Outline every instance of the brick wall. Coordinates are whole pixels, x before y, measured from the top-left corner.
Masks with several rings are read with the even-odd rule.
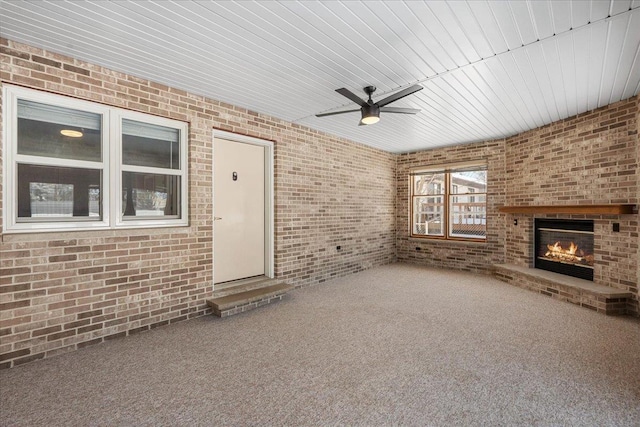
[[[276,144],[276,165],[287,165],[276,169],[276,273],[278,277],[291,278],[297,284],[317,283],[374,266],[395,261],[395,156],[338,139],[330,138],[319,132],[299,128],[299,132],[304,134],[304,139],[293,143]]]
[[[499,141],[458,146],[400,155],[397,162],[397,248],[399,260],[424,264],[436,267],[489,272],[492,264],[504,262],[533,268],[533,215],[499,214],[498,207],[504,205],[518,206],[625,203],[640,204],[640,153],[638,134],[639,96],[632,98]],[[473,243],[409,238],[409,208],[408,175],[410,168],[474,160],[488,159],[488,192],[487,243]],[[534,215],[538,217],[594,219],[595,257],[594,283],[629,291],[636,295],[628,308],[629,314],[639,315],[640,243],[640,215],[635,214],[614,216],[592,215]],[[612,232],[613,223],[620,223],[620,232]]]
[[[275,141],[275,275],[301,287],[396,260],[411,262],[486,273],[494,263],[530,264],[532,217],[500,214],[497,208],[505,204],[639,203],[638,97],[503,140],[458,146],[396,156],[240,108],[36,48],[0,39],[0,81],[189,122],[190,218],[189,227],[159,229],[0,235],[0,367],[6,367],[207,313],[204,300],[210,295],[212,278],[211,173],[213,128]],[[408,239],[409,215],[407,172],[413,167],[479,160],[488,160],[488,210],[486,243]],[[621,217],[596,216],[596,236],[600,241],[596,282],[637,292],[640,274],[639,215]],[[613,221],[621,224],[621,233],[611,233]],[[637,297],[630,310],[638,314]]]
[[[397,256],[400,261],[424,264],[432,267],[487,273],[491,272],[491,264],[504,262],[504,216],[497,209],[504,204],[506,179],[504,172],[505,149],[503,140],[487,142],[462,145],[399,155],[397,159],[397,168],[396,183],[398,214],[396,218],[397,228]],[[409,238],[409,215],[410,210],[408,176],[410,170],[417,167],[441,165],[480,160],[486,160],[488,169],[487,174],[487,235],[486,242],[472,242],[415,238]]]
[[[11,366],[207,313],[205,301],[212,291],[212,132],[213,128],[275,141],[275,275],[298,286],[316,283],[395,260],[395,155],[336,138],[296,125],[95,65],[0,38],[0,81],[189,122],[189,226],[177,228],[1,235],[0,246],[0,368]]]
[[[506,175],[510,179],[505,193],[507,205],[567,205],[625,203],[640,204],[640,154],[638,150],[638,96],[508,138],[506,142]],[[594,219],[595,262],[594,283],[630,291],[636,296],[629,308],[629,313],[638,315],[638,281],[640,277],[639,228],[639,216],[635,214],[615,216],[591,215],[536,215],[536,217],[550,217],[584,219]],[[506,223],[506,262],[529,267],[533,266],[533,215],[508,215]],[[620,223],[620,232],[612,232],[613,223]],[[513,225],[513,219],[518,219],[518,226]]]

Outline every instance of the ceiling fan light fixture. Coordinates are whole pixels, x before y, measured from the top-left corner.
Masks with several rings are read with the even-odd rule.
[[[377,123],[380,119],[379,117],[373,116],[368,116],[363,118],[362,118],[361,122],[366,125],[368,125]]]
[[[380,119],[380,110],[378,106],[370,104],[362,107],[362,116],[361,123],[365,125],[376,124]]]

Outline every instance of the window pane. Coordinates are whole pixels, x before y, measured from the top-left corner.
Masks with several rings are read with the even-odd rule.
[[[180,158],[179,135],[180,131],[177,129],[123,119],[123,133],[122,138],[123,164],[130,165],[176,169],[180,169]]]
[[[429,197],[413,197],[413,234],[417,235],[444,236],[443,220],[444,210],[443,196],[433,196]]]
[[[101,161],[101,115],[94,113],[54,106],[23,100],[18,100],[18,139],[17,150],[20,154],[89,161]]]
[[[461,194],[477,192],[478,193],[486,193],[487,174],[487,170],[480,170],[474,171],[455,172],[451,173],[451,192],[455,194]]]
[[[65,219],[84,217],[100,220],[102,216],[101,197],[101,170],[55,167],[18,164],[18,220],[30,218]]]
[[[427,195],[444,194],[444,189],[445,177],[444,173],[436,173],[432,174],[418,175],[413,177],[413,187],[414,195]]]
[[[450,223],[450,234],[452,237],[475,238],[482,238],[486,237],[486,194],[478,194],[473,196],[459,195],[451,198],[449,213]]]
[[[180,198],[179,190],[180,188],[180,177],[171,175],[163,175],[143,173],[123,172],[122,209],[122,214],[126,217],[150,217],[179,216]]]

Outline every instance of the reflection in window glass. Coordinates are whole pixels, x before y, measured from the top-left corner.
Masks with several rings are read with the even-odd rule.
[[[101,170],[18,164],[18,220],[25,220],[32,218],[65,219],[87,217],[94,219],[101,218],[101,199],[100,195],[101,181]]]
[[[18,100],[18,125],[17,129],[18,141],[17,154],[22,154],[67,159],[91,161],[101,161],[101,115],[93,113],[55,106],[43,104],[25,100]]]
[[[123,172],[122,209],[122,213],[124,217],[152,217],[165,216],[179,217],[179,199],[180,177],[172,175],[162,175],[145,173]]]
[[[73,217],[73,193],[74,189],[73,184],[63,184],[35,182],[29,182],[31,200],[30,204],[31,212],[31,217]]]
[[[172,169],[180,169],[180,161],[179,130],[162,126],[138,122],[132,120],[122,119],[122,126],[123,128],[122,143],[123,164],[135,166],[142,166]]]
[[[417,175],[413,177],[414,185],[414,195],[427,195],[444,194],[443,190],[445,179],[444,173],[430,173],[428,174],[423,174]]]
[[[486,193],[487,177],[487,170],[478,170],[476,171],[471,171],[455,172],[451,173],[452,193],[456,194],[475,193],[473,192],[482,193]]]

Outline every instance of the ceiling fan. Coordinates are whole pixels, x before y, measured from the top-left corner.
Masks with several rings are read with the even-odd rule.
[[[375,86],[368,86],[363,88],[364,92],[368,95],[368,101],[364,100],[349,90],[345,88],[336,89],[337,92],[353,101],[362,108],[342,111],[316,114],[316,117],[322,117],[359,111],[361,111],[362,117],[358,125],[367,125],[377,123],[380,119],[380,112],[390,113],[409,114],[415,114],[419,112],[419,109],[394,107],[385,107],[389,104],[423,89],[421,85],[415,85],[402,90],[379,101],[374,103],[371,97],[376,88]]]

